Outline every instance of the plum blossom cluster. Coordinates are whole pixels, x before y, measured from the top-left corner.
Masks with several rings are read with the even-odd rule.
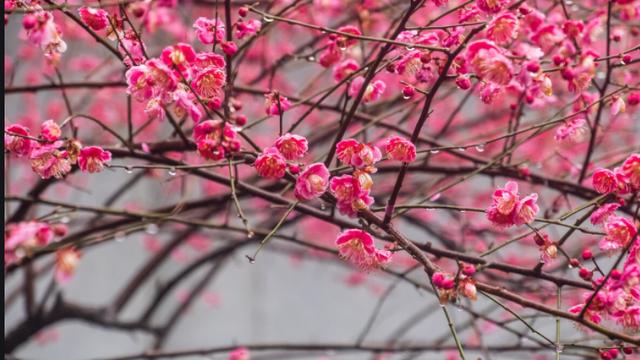
[[[55,178],[60,179],[72,170],[72,165],[77,164],[81,171],[92,173],[100,172],[111,159],[111,153],[98,146],[84,146],[77,140],[73,139],[61,140],[62,131],[59,125],[52,120],[47,120],[41,124],[41,129],[38,137],[32,137],[30,129],[18,124],[9,125],[5,130],[4,142],[6,151],[11,153],[18,157],[23,157],[29,160],[33,171],[44,179]]]
[[[540,254],[540,263],[546,264],[550,262],[557,257],[558,252],[558,248],[556,244],[551,240],[547,234],[535,234],[534,237],[535,244],[539,246]]]
[[[624,328],[631,333],[637,333],[640,329],[640,244],[635,233],[629,241],[635,241],[630,249],[628,256],[621,269],[612,269],[608,278],[604,276],[594,280],[594,285],[601,288],[596,292],[586,292],[583,296],[583,302],[568,309],[572,314],[582,314],[587,319],[599,325],[604,319],[609,319]],[[591,278],[593,272],[583,267],[580,274],[583,278]],[[590,254],[585,254],[590,258]]]
[[[127,92],[141,102],[146,102],[146,112],[151,119],[165,119],[167,107],[172,107],[178,117],[188,116],[198,123],[203,117],[202,105],[211,110],[218,110],[221,106],[224,96],[223,88],[226,82],[225,62],[224,57],[212,52],[206,52],[196,53],[191,45],[183,43],[166,47],[162,52],[160,58],[152,58],[139,65],[133,66],[126,72]]]
[[[605,169],[599,169],[594,172],[592,176],[592,183],[595,190],[602,194],[609,194],[613,193],[621,195],[624,195],[634,191],[640,190],[640,154],[632,154],[623,162],[622,166],[614,168],[613,170]]]
[[[382,152],[376,145],[361,143],[354,139],[345,139],[336,144],[336,156],[344,164],[352,167],[353,171],[351,175],[343,175],[331,179],[330,188],[337,201],[338,210],[343,214],[354,218],[358,211],[368,208],[374,200],[370,194],[373,184],[372,174],[377,171],[375,164],[382,159]],[[405,162],[412,162],[416,157],[415,146],[409,141],[397,135],[382,141],[390,159]]]
[[[5,14],[11,13],[16,10],[22,10],[27,12],[22,21],[22,27],[26,38],[33,44],[41,48],[48,62],[55,65],[60,61],[61,54],[65,52],[67,48],[67,44],[62,38],[62,32],[55,22],[53,13],[45,10],[40,6],[38,2],[11,0],[4,1]],[[6,14],[5,17],[5,25],[7,20]]]
[[[439,299],[442,304],[449,302],[457,302],[460,295],[471,300],[477,300],[477,295],[476,282],[472,277],[476,271],[475,266],[468,264],[463,264],[457,277],[445,272],[436,272],[432,275],[431,280],[433,284],[438,290]]]
[[[301,160],[307,153],[308,149],[308,143],[307,139],[299,135],[287,133],[281,136],[275,141],[274,145],[263,150],[256,159],[254,165],[258,173],[261,177],[278,179],[284,177],[287,167],[293,173],[298,173],[300,169],[297,161]]]
[[[5,267],[29,255],[37,249],[53,243],[56,237],[60,237],[66,235],[67,231],[66,225],[62,224],[51,224],[43,222],[33,221],[28,222],[8,223],[5,229],[4,254]]]
[[[66,225],[61,223],[52,224],[38,221],[27,221],[29,222],[8,223],[5,229],[4,252],[4,264],[5,268],[19,261],[24,258],[31,256],[35,251],[54,243],[67,234],[68,230]],[[74,274],[81,257],[81,253],[77,250],[71,247],[64,247],[56,251],[55,271],[54,275],[57,282],[63,284],[69,281]]]
[[[374,238],[366,231],[358,229],[348,229],[338,235],[336,242],[340,256],[355,265],[363,271],[367,272],[380,267],[384,266],[390,262],[392,254],[388,249],[378,249],[375,245]]]
[[[621,198],[618,203],[608,203],[604,204],[594,211],[590,217],[590,222],[595,225],[601,226],[605,232],[605,236],[600,240],[599,245],[600,250],[608,253],[612,253],[625,247],[634,239],[637,234],[637,227],[632,220],[626,218],[615,214],[616,210],[625,202]]]
[[[515,225],[531,224],[539,210],[537,203],[538,194],[534,193],[521,198],[518,192],[518,184],[512,180],[506,183],[504,188],[497,189],[493,194],[491,206],[486,211],[488,219],[494,224],[500,227],[509,227]]]
[[[308,140],[298,135],[288,133],[279,137],[272,146],[265,149],[259,154],[254,163],[258,176],[276,179],[284,177],[287,171],[296,178],[294,194],[299,201],[310,200],[321,197],[328,189],[335,198],[339,212],[350,217],[355,217],[360,210],[364,210],[374,202],[370,192],[374,182],[370,175],[376,172],[375,164],[382,159],[382,152],[376,145],[365,144],[353,139],[342,140],[336,144],[336,155],[339,161],[351,167],[353,173],[331,177],[331,173],[323,163],[314,163],[301,167],[300,160],[304,158],[308,151]],[[389,262],[391,252],[376,249],[373,243],[373,238],[366,232],[359,230],[348,230],[339,236],[336,243],[342,256],[364,269],[371,269]],[[416,157],[415,145],[408,140],[398,136],[392,136],[382,142],[389,159],[408,163],[414,161]]]
[[[213,160],[222,160],[226,155],[239,151],[241,146],[237,132],[231,124],[218,120],[204,120],[194,127],[193,135],[199,155],[206,159]]]

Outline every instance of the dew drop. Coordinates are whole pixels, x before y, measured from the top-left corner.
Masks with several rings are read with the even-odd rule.
[[[559,354],[563,352],[564,348],[565,347],[561,344],[558,344],[556,347],[556,354],[557,352]]]
[[[407,47],[406,45],[406,50],[409,51],[413,51],[415,48],[413,46],[409,45]]]
[[[248,255],[246,255],[246,257],[248,260],[250,264],[255,264],[256,261],[255,258],[252,257]]]
[[[70,221],[71,220],[69,216],[62,216],[64,217],[60,218],[60,222],[63,224],[68,224]]]
[[[177,172],[175,168],[173,167],[168,170],[168,175],[174,177],[172,176],[176,176]]]
[[[274,20],[273,18],[268,16],[264,16],[263,19],[264,22],[269,23],[273,22]]]
[[[462,147],[458,148],[458,151],[463,152],[467,151],[466,150],[466,148]]]
[[[440,150],[434,149],[429,151],[431,152],[429,153],[433,154],[436,154],[440,152]]]
[[[247,234],[247,238],[252,239],[255,235],[256,234],[252,231],[249,231]]]
[[[346,45],[340,45],[339,48],[340,51],[346,51],[347,48]]]
[[[134,171],[133,170],[130,166],[126,166],[125,168],[125,172],[128,174],[130,174]]]
[[[126,239],[126,233],[122,231],[120,231],[115,233],[114,238],[116,242],[121,243]]]
[[[159,228],[157,224],[153,223],[151,223],[146,226],[145,231],[147,233],[153,235],[157,234],[159,232]]]
[[[320,205],[320,209],[322,210],[326,210],[326,206],[324,202],[323,201]]]
[[[307,57],[307,61],[313,62],[317,61],[316,60],[315,56],[311,55]]]
[[[404,100],[408,100],[411,99],[412,96],[404,95],[402,96]]]
[[[478,152],[484,152],[485,150],[485,144],[480,144],[476,146],[475,145],[475,150]]]

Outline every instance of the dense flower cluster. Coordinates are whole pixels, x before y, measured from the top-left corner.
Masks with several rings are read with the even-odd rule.
[[[602,194],[616,193],[620,195],[628,194],[630,192],[640,190],[640,154],[632,154],[624,161],[621,167],[618,167],[612,170],[606,169],[599,169],[594,172],[592,178],[593,185],[596,191]]]
[[[472,300],[477,300],[477,291],[475,281],[472,277],[476,270],[474,266],[469,264],[464,264],[456,278],[455,277],[445,272],[436,272],[432,275],[431,280],[434,286],[438,289],[440,301],[441,303],[454,302],[458,301],[458,296],[462,296]]]
[[[59,126],[50,119],[41,124],[41,131],[38,137],[32,137],[29,129],[19,124],[9,125],[5,130],[4,144],[7,151],[19,157],[26,157],[30,162],[33,171],[45,180],[53,177],[58,179],[62,178],[71,171],[73,165],[77,163],[82,172],[100,172],[111,159],[111,153],[97,146],[83,147],[76,139],[61,140],[62,131]]]
[[[351,273],[345,281],[351,287],[364,286],[378,297],[386,290],[366,273],[393,264],[393,272],[422,267],[431,277],[414,279],[433,286],[442,305],[477,299],[479,290],[508,302],[514,313],[519,305],[559,317],[609,337],[600,344],[571,348],[577,354],[612,359],[627,351],[628,336],[640,333],[640,250],[638,208],[640,181],[637,125],[640,108],[640,0],[530,1],[502,0],[430,0],[424,1],[332,0],[245,2],[156,0],[109,2],[5,0],[6,86],[8,111],[5,128],[8,209],[12,212],[5,233],[5,268],[8,273],[28,264],[31,256],[49,257],[54,280],[63,285],[76,273],[86,245],[123,233],[146,231],[142,242],[147,252],[184,264],[212,248],[211,238],[223,232],[231,247],[241,231],[248,245],[267,228],[259,249],[272,237],[309,247],[309,255],[320,258],[336,255],[327,249],[333,245]],[[131,173],[140,170],[112,194],[92,188],[92,181]],[[57,242],[68,230],[58,216],[61,211],[95,213],[95,219],[74,221],[70,241]],[[84,191],[104,206],[74,206],[76,191]],[[163,196],[126,197],[135,184],[155,193],[157,181]],[[249,360],[249,349],[233,344],[229,360]],[[185,227],[199,233],[181,240],[165,243],[165,236],[178,236]],[[490,348],[478,334],[463,334],[462,341]],[[185,307],[197,292],[180,289],[175,295]],[[548,305],[561,287],[560,303],[573,305],[567,311]],[[305,260],[308,253],[295,249],[289,255],[294,266]],[[98,322],[109,324],[120,316],[109,305],[108,320],[97,314]],[[284,203],[290,208],[278,223],[272,213]],[[484,325],[509,330],[501,320]],[[218,297],[208,292],[208,304],[218,304]],[[43,301],[44,319],[49,322],[47,301]],[[158,180],[167,169],[171,178]],[[558,346],[570,335],[563,331]],[[388,245],[378,247],[374,236]]]
[[[586,292],[583,297],[584,301],[570,308],[569,312],[576,314],[583,313],[586,319],[598,324],[605,319],[610,319],[623,327],[632,333],[640,332],[640,242],[635,241],[621,270],[613,269],[609,278],[602,277],[594,280],[594,284],[601,288],[596,292]],[[632,238],[636,237],[635,232]],[[590,305],[585,309],[586,304]]]
[[[369,271],[378,268],[387,264],[391,259],[392,253],[388,250],[383,250],[376,248],[373,237],[365,231],[357,229],[350,229],[343,232],[337,237],[336,242],[340,256],[359,267],[362,271]]]
[[[44,9],[38,2],[9,0],[4,3],[5,12],[10,12],[16,10],[24,10],[26,13],[22,20],[22,26],[29,41],[35,45],[41,48],[48,62],[55,65],[60,61],[61,54],[67,50],[67,44],[62,38],[62,33],[59,27],[55,22],[53,13]],[[5,16],[5,24],[7,19]]]
[[[55,241],[56,237],[60,237],[66,235],[67,231],[66,225],[62,224],[51,224],[43,222],[33,221],[25,222],[11,223],[6,226],[4,236],[5,236],[4,247],[4,261],[5,267],[29,255],[37,249],[45,246]]]
[[[501,227],[506,227],[531,223],[534,219],[539,210],[537,203],[538,196],[535,192],[521,199],[518,193],[518,184],[512,181],[508,181],[503,189],[497,189],[493,195],[492,204],[487,211],[487,218],[494,224]]]
[[[235,152],[239,150],[241,145],[236,130],[230,124],[217,120],[204,120],[194,127],[193,137],[197,147],[198,152],[203,158],[213,160],[220,160],[224,158],[226,154]]]
[[[135,97],[138,101],[146,102],[146,112],[151,118],[164,119],[166,115],[166,107],[173,106],[177,115],[189,114],[196,123],[201,120],[203,111],[199,108],[203,105],[212,110],[219,109],[224,96],[223,88],[226,82],[225,61],[223,57],[217,54],[208,52],[198,53],[189,45],[184,43],[178,43],[163,50],[159,59],[155,58],[147,60],[142,64],[131,67],[126,74],[128,87],[127,92]]]

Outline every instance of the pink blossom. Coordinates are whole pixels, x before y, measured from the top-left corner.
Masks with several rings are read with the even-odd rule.
[[[52,120],[48,120],[41,124],[41,136],[46,140],[52,142],[57,141],[60,137],[62,132],[58,124]]]
[[[26,136],[30,136],[29,129],[21,125],[17,124],[13,124],[5,128],[5,132],[4,139],[5,149],[14,154],[20,157],[24,156],[29,155],[32,148],[33,144],[32,140],[25,137]],[[15,134],[17,135],[10,135]]]
[[[637,229],[632,222],[625,218],[616,216],[612,216],[605,222],[604,228],[606,235],[599,243],[600,250],[609,252],[617,250],[627,245],[637,234]]]
[[[456,85],[462,90],[467,90],[472,87],[471,86],[472,84],[470,79],[469,76],[458,76],[455,81]]]
[[[640,190],[640,154],[631,154],[624,162],[619,172],[623,175],[625,180],[629,183],[632,188],[636,190]]]
[[[6,266],[18,260],[28,253],[31,252],[37,248],[45,246],[52,242],[56,233],[48,223],[33,221],[13,223],[7,224],[5,230],[5,239],[4,246],[5,266]]]
[[[341,257],[357,266],[363,271],[369,271],[386,265],[391,259],[391,253],[387,250],[376,249],[373,237],[368,233],[359,229],[348,229],[337,236],[336,243]]]
[[[244,347],[240,347],[230,352],[228,360],[250,360],[250,354],[248,349]]]
[[[596,312],[591,310],[591,305],[584,313],[584,318],[596,324],[598,324],[602,321],[602,317]],[[584,304],[578,304],[568,309],[568,312],[577,315],[581,313],[584,307]]]
[[[624,113],[626,109],[626,105],[623,98],[619,97],[615,97],[611,104],[610,112],[611,116],[614,116],[619,114],[620,113]]]
[[[379,161],[380,161],[382,157],[380,149],[376,146],[368,144],[360,144],[359,150],[355,153],[351,160],[351,164],[357,168],[364,169],[369,172],[375,172],[373,165]]]
[[[555,243],[549,239],[548,235],[544,234],[540,237],[537,233],[534,237],[537,245],[539,246],[540,254],[540,261],[545,264],[549,263],[556,258],[558,253],[558,249]]]
[[[617,203],[608,203],[601,206],[591,214],[590,218],[590,222],[594,225],[604,223],[609,217],[613,215],[616,210],[621,206]]]
[[[275,146],[281,154],[288,160],[296,160],[301,158],[305,156],[307,152],[308,148],[308,142],[306,138],[302,136],[288,133],[279,137],[275,142]]]
[[[196,103],[196,99],[192,92],[187,89],[181,85],[173,94],[174,106],[175,112],[178,117],[184,116],[188,114],[192,118],[194,122],[199,122],[203,116],[202,112]]]
[[[56,251],[55,270],[55,277],[56,281],[60,284],[64,284],[68,282],[74,274],[75,270],[79,263],[81,257],[81,253],[77,250],[72,247],[66,247]]]
[[[156,59],[151,59],[143,65],[135,66],[129,69],[125,75],[128,85],[127,92],[135,97],[139,101],[143,101],[148,100],[153,97],[160,99],[162,101],[170,101],[171,97],[170,93],[176,89],[178,82],[174,76],[172,71],[162,62]]]
[[[512,213],[515,209],[519,200],[518,191],[518,184],[512,181],[506,182],[505,189],[498,189],[494,192],[493,197],[493,204],[496,208],[500,214],[505,215]]]
[[[366,103],[377,101],[385,90],[387,85],[381,80],[375,80],[368,84],[363,96],[363,102]],[[352,82],[349,88],[349,96],[356,97],[360,91],[365,82],[365,78],[361,76],[357,76]]]
[[[218,19],[210,19],[202,17],[199,17],[194,23],[193,27],[195,28],[195,31],[198,38],[203,44],[212,44],[216,41],[219,43],[225,40],[226,33],[225,29],[224,22]]]
[[[221,43],[221,48],[224,54],[231,57],[232,56],[238,51],[238,47],[236,43],[231,41],[226,41]]]
[[[137,65],[142,63],[145,59],[145,53],[144,55],[145,46],[139,39],[135,32],[131,29],[126,29],[124,33],[120,35],[121,40],[118,45],[119,52],[124,56],[124,63],[129,67],[133,65]]]
[[[105,29],[109,24],[109,17],[108,12],[102,9],[98,9],[90,7],[82,7],[78,9],[79,16],[85,24],[95,31],[99,31]]]
[[[561,126],[557,129],[554,137],[556,141],[563,141],[567,139],[571,140],[572,142],[577,143],[584,141],[587,135],[588,131],[586,127],[586,121],[582,118],[575,118],[566,122]]]
[[[62,36],[57,26],[54,21],[53,16],[50,12],[43,11],[39,11],[32,14],[35,18],[35,23],[27,30],[27,36],[32,43],[39,46],[43,50],[45,55],[50,61],[57,62],[61,53],[65,52],[67,48],[67,44],[62,40]]]
[[[539,209],[537,202],[538,195],[536,193],[532,193],[519,201],[515,211],[514,221],[516,225],[529,224],[535,219],[535,215],[538,213]]]
[[[225,68],[226,64],[225,60],[223,56],[212,52],[205,53],[200,53],[196,54],[196,57],[193,65],[199,69],[204,69],[211,66],[216,67],[221,69]]]
[[[364,169],[369,172],[375,172],[374,164],[381,160],[382,156],[379,148],[375,146],[367,144],[362,144],[354,139],[346,139],[336,143],[336,153],[339,160],[346,164],[359,168]]]
[[[363,188],[358,178],[350,175],[344,175],[340,177],[333,177],[330,182],[330,187],[332,194],[336,197],[338,210],[343,214],[351,217],[355,217],[358,211],[366,208],[373,203],[373,198],[369,195],[369,191]]]
[[[479,40],[470,44],[467,49],[466,55],[466,59],[477,76],[484,80],[500,85],[507,85],[511,80],[513,75],[512,63],[507,57],[502,54],[502,50],[491,41],[483,40]]]
[[[242,22],[238,22],[236,25],[236,38],[241,39],[248,36],[252,36],[259,32],[261,28],[262,24],[259,20],[252,19]]]
[[[476,4],[479,9],[485,12],[490,14],[494,14],[500,12],[508,4],[509,0],[476,0]]]
[[[598,193],[605,194],[611,193],[616,191],[617,187],[617,182],[616,177],[613,171],[606,169],[599,169],[593,173],[592,180],[593,185],[595,189]]]
[[[336,145],[336,155],[338,159],[342,162],[346,164],[351,164],[352,159],[359,150],[361,145],[357,140],[353,139],[346,139],[339,141]]]
[[[415,145],[408,140],[399,136],[392,136],[385,141],[385,149],[390,159],[399,161],[409,163],[414,161],[416,157],[416,150]]]
[[[64,177],[71,169],[71,163],[69,159],[67,151],[59,151],[58,148],[61,144],[57,142],[52,144],[39,145],[32,149],[30,155],[30,159],[32,168],[41,178],[46,179],[53,177],[60,179]]]
[[[95,146],[89,146],[83,148],[80,152],[78,159],[78,164],[81,170],[87,172],[94,173],[102,171],[105,163],[109,162],[111,159],[111,153],[102,149],[101,147]]]
[[[170,69],[175,69],[182,73],[186,77],[190,76],[188,71],[191,65],[195,62],[196,54],[191,45],[184,43],[178,43],[176,45],[165,47],[161,53],[160,58],[165,65]]]
[[[258,173],[261,177],[270,178],[281,178],[285,175],[286,167],[287,167],[286,160],[275,147],[271,147],[264,150],[257,158],[254,165]]]
[[[285,97],[281,95],[275,90],[269,93],[265,94],[265,99],[266,115],[279,115],[284,112],[288,110],[291,106],[290,101]]]
[[[487,26],[487,38],[501,45],[505,45],[510,41],[516,38],[518,34],[518,27],[519,23],[517,17],[512,12],[506,12],[494,18]]]
[[[555,46],[563,40],[565,36],[561,30],[557,26],[553,24],[547,24],[537,29],[537,30],[531,37],[531,41],[537,45],[545,51],[549,50]]]
[[[227,152],[234,152],[240,150],[240,144],[236,132],[229,123],[224,124],[219,120],[207,120],[201,122],[195,126],[193,134],[199,154],[206,159],[215,160],[222,160]]]
[[[298,177],[296,181],[295,192],[294,191],[296,197],[301,200],[310,200],[321,196],[327,190],[330,174],[324,163],[315,163],[308,166]]]
[[[223,87],[226,82],[226,75],[224,70],[215,66],[210,66],[198,72],[191,84],[191,85],[197,95],[206,100],[210,100],[216,98],[221,98],[223,94]]]
[[[494,192],[493,197],[492,204],[487,211],[487,217],[494,225],[503,226],[519,225],[529,223],[533,221],[539,209],[537,205],[537,194],[533,193],[520,200],[518,193],[518,184],[512,181],[506,182],[505,189],[498,189]]]
[[[353,59],[348,59],[343,61],[334,67],[333,72],[333,77],[336,82],[340,82],[359,69],[359,64]]]

